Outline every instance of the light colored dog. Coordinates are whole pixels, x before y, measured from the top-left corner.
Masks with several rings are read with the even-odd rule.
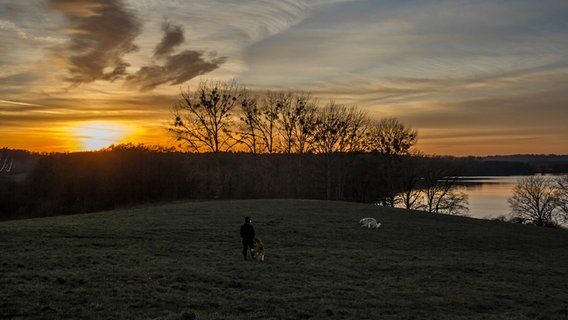
[[[264,261],[265,253],[265,248],[264,244],[260,238],[255,238],[255,244],[256,260],[259,261]]]
[[[366,218],[362,218],[359,222],[361,225],[361,227],[365,227],[370,228],[379,229],[381,225],[380,221],[379,223],[375,218],[368,217],[364,217]]]

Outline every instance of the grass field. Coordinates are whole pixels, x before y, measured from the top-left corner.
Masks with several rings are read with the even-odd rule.
[[[568,319],[568,231],[457,217],[417,213],[368,205],[338,202],[283,200],[252,200],[246,201],[190,202],[89,214],[4,222],[0,222],[0,319],[452,319]],[[265,262],[242,261],[239,228],[245,215],[251,215],[258,234],[264,241],[267,249]],[[380,230],[361,229],[357,222],[364,216],[376,217],[383,224]]]

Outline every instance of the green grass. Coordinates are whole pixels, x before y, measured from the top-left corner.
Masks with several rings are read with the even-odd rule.
[[[245,201],[190,202],[89,214],[4,222],[0,222],[0,318],[7,319],[452,319],[568,319],[568,231],[457,217],[435,215],[342,202],[282,200],[252,200]],[[245,215],[251,215],[258,234],[264,241],[267,249],[265,262],[242,261],[239,227]],[[383,225],[379,231],[360,228],[357,221],[364,216],[375,216]]]

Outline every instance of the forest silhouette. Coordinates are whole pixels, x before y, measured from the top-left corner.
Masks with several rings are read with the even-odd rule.
[[[395,157],[376,152],[317,154],[313,153],[297,154],[255,154],[243,152],[208,153],[191,153],[142,145],[124,144],[93,152],[38,154],[25,151],[2,149],[2,156],[12,158],[16,166],[9,172],[0,172],[0,219],[16,219],[98,211],[133,205],[180,200],[286,198],[325,199],[372,203],[381,202],[390,205],[395,196],[405,192],[405,182],[416,182],[413,187],[415,191],[423,187],[419,178],[426,176],[430,171],[431,176],[461,175],[530,174],[536,173],[539,168],[528,163],[500,161],[485,161],[481,159],[408,155]]]

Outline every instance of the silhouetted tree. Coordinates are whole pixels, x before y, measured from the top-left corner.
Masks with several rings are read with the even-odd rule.
[[[189,90],[181,92],[182,98],[173,106],[174,123],[168,129],[178,141],[185,142],[190,150],[196,152],[208,151],[215,152],[229,151],[238,141],[234,131],[233,114],[240,103],[245,91],[234,82],[212,82],[202,81],[194,92]]]
[[[402,170],[400,162],[398,158],[394,158],[385,154],[381,154],[384,158],[383,162],[378,163],[378,175],[377,179],[379,182],[379,187],[376,202],[377,203],[383,206],[393,207],[398,206],[401,199],[398,196],[400,192],[404,189],[402,185],[401,172]]]
[[[345,147],[344,147],[347,152],[361,152],[365,150],[365,145],[369,134],[368,131],[370,120],[367,114],[363,111],[352,106],[349,110],[348,115],[349,119],[348,124],[347,135],[345,139]]]
[[[468,198],[465,193],[457,191],[457,184],[458,180],[457,173],[457,169],[446,161],[443,161],[439,158],[430,158],[427,163],[422,188],[425,199],[425,208],[428,212],[437,213],[442,213],[456,215],[466,215],[468,210]]]
[[[261,152],[263,148],[261,145],[262,140],[261,121],[262,113],[258,106],[258,99],[254,96],[246,94],[242,99],[241,106],[242,112],[240,118],[240,123],[239,125],[241,137],[240,142],[244,144],[253,153]]]
[[[412,156],[408,156],[401,159],[400,164],[401,170],[398,171],[399,176],[398,176],[400,192],[396,196],[395,203],[399,206],[409,209],[418,210],[423,210],[425,206],[423,199],[422,187],[424,182],[425,168],[424,162],[427,160],[423,156],[419,155]]]
[[[468,196],[466,193],[462,192],[453,189],[447,193],[445,197],[442,197],[440,203],[437,207],[437,213],[440,213],[452,215],[458,215],[467,216],[469,213],[469,206]]]
[[[362,128],[365,122],[365,115],[353,107],[349,107],[330,101],[326,106],[319,111],[314,131],[314,150],[320,153],[347,152],[358,151],[354,148],[360,145]]]
[[[298,115],[295,109],[293,101],[294,97],[292,92],[279,91],[273,94],[271,98],[280,114],[278,119],[279,131],[282,145],[281,150],[285,153],[292,153],[295,140],[294,139],[294,133],[297,123]]]
[[[372,121],[369,127],[366,147],[367,151],[384,153],[385,154],[399,156],[409,154],[409,149],[417,143],[417,131],[404,125],[397,118],[387,118],[376,121]]]
[[[295,104],[294,109],[296,121],[293,132],[293,136],[295,148],[294,149],[297,153],[302,154],[309,151],[312,151],[312,147],[314,142],[314,131],[316,128],[316,122],[319,110],[317,106],[316,101],[311,98],[309,93],[301,92],[297,92],[295,97]]]
[[[558,216],[557,206],[557,198],[555,194],[554,186],[550,180],[542,176],[530,176],[519,179],[513,190],[513,196],[508,199],[511,210],[511,214],[513,218],[519,218],[529,223],[539,226],[543,226],[547,227],[556,225]]]
[[[327,199],[331,199],[331,192],[332,178],[336,178],[336,197],[341,197],[343,189],[345,175],[344,166],[341,165],[347,160],[344,156],[340,158],[331,156],[334,153],[342,153],[354,151],[352,148],[358,144],[359,134],[365,119],[364,115],[354,107],[349,107],[330,101],[327,105],[318,112],[313,132],[313,151],[324,154],[326,163]],[[332,176],[333,159],[339,160],[338,167],[334,170],[335,174]]]
[[[264,97],[259,99],[260,101],[258,120],[257,124],[258,128],[257,128],[263,141],[266,152],[271,153],[277,151],[276,145],[277,147],[278,138],[277,134],[278,130],[277,125],[281,108],[279,101],[278,94],[268,91]]]
[[[564,222],[568,222],[568,175],[564,175],[557,178],[556,182],[555,191],[557,200],[557,204],[561,213],[561,218]]]

